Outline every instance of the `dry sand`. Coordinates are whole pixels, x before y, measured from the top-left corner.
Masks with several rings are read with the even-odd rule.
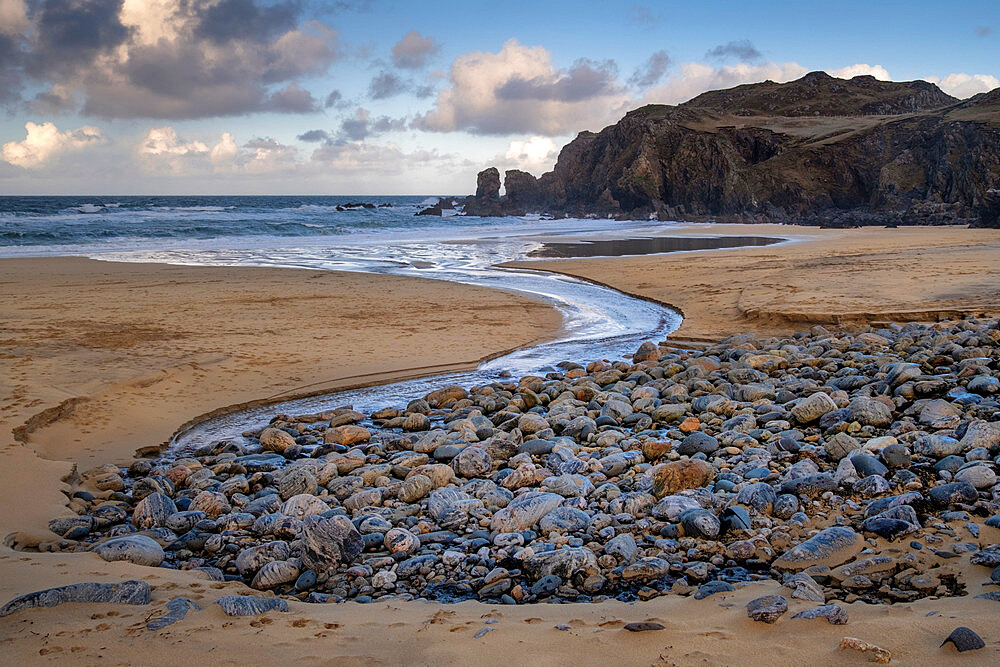
[[[620,290],[678,306],[686,318],[673,339],[714,340],[736,333],[785,334],[805,329],[814,324],[845,324],[892,321],[927,321],[1000,311],[1000,230],[939,227],[869,228],[838,230],[772,225],[715,225],[693,224],[674,227],[664,234],[697,236],[718,234],[794,238],[792,243],[741,249],[689,252],[635,257],[572,259],[522,262],[514,265],[556,271],[611,285]]]
[[[216,269],[110,264],[62,260],[0,260],[3,405],[0,446],[0,535],[19,529],[43,537],[45,520],[67,511],[58,478],[79,465],[127,461],[135,446],[161,443],[179,424],[211,408],[301,389],[314,383],[351,384],[378,374],[405,375],[459,362],[468,365],[481,356],[554,333],[557,316],[540,304],[476,288],[393,278],[265,269]],[[887,606],[851,604],[849,626],[790,619],[791,614],[811,605],[791,599],[789,613],[772,627],[751,622],[743,609],[749,599],[778,590],[774,581],[701,600],[668,596],[645,602],[507,607],[470,602],[454,605],[408,602],[319,606],[291,602],[291,613],[233,620],[209,603],[220,595],[252,592],[241,584],[209,582],[199,574],[104,562],[92,554],[32,553],[1,549],[0,601],[37,589],[85,581],[147,580],[153,587],[152,607],[72,604],[20,612],[0,620],[0,665],[68,659],[84,664],[282,663],[385,664],[803,664],[866,664],[867,656],[837,650],[841,637],[856,636],[893,651],[893,664],[997,664],[1000,660],[1000,603],[970,598],[983,590],[988,570],[951,561],[965,570],[970,596]],[[927,314],[1000,310],[1000,232],[954,229],[830,231],[753,226],[749,233],[802,236],[800,243],[756,249],[643,257],[545,262],[547,266],[680,306],[687,315],[679,337],[714,338],[735,332],[780,333],[806,326],[802,321],[833,322],[866,314],[877,320],[919,311]],[[200,601],[204,609],[159,632],[145,630],[144,623],[178,594]],[[968,655],[937,646],[958,625],[973,627],[987,640],[988,648]],[[9,432],[32,416],[78,396],[72,410],[51,412],[19,442]],[[658,620],[667,630],[634,634],[621,629],[624,622]],[[748,233],[744,226],[712,226],[711,233]],[[1000,541],[1000,530],[983,527],[982,541]],[[706,233],[693,225],[683,233]]]

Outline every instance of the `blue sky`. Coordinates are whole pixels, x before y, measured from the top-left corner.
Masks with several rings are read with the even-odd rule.
[[[641,103],[679,103],[705,90],[767,79],[790,80],[814,69],[840,76],[867,74],[894,80],[929,79],[959,98],[1000,86],[1000,0],[973,2],[720,3],[716,2],[508,2],[499,3],[261,0],[0,0],[0,193],[180,193],[423,194],[468,192],[483,167],[522,168],[537,174],[550,169],[560,147],[582,129],[598,130]]]

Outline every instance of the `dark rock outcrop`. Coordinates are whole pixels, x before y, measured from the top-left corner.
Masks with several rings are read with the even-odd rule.
[[[554,170],[535,180],[523,172],[507,172],[507,196],[496,197],[499,174],[495,168],[480,173],[479,187],[465,212],[476,215],[534,212],[579,216],[746,222],[790,222],[828,226],[946,224],[999,225],[1000,205],[993,191],[1000,190],[1000,89],[960,102],[928,82],[885,82],[863,75],[846,81],[815,71],[785,85],[767,82],[708,92],[678,106],[649,105],[628,113],[622,120],[598,133],[584,132],[562,149]]]
[[[477,179],[477,189],[475,195],[467,199],[465,209],[466,215],[485,216],[500,216],[504,215],[500,200],[499,190],[501,184],[498,168],[492,167],[479,172]]]
[[[983,198],[978,210],[978,220],[974,226],[979,227],[996,228],[1000,228],[1000,189],[992,189],[985,192]]]

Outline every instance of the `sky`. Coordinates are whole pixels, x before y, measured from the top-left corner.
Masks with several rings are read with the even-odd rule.
[[[476,173],[487,166],[524,169],[536,175],[552,169],[560,148],[582,130],[598,131],[644,103],[677,104],[707,90],[766,80],[789,81],[818,69],[843,78],[866,74],[898,81],[926,79],[962,99],[1000,86],[1000,0],[876,2],[593,2],[589,0],[478,3],[353,0],[0,0],[0,194],[463,194],[474,190]]]

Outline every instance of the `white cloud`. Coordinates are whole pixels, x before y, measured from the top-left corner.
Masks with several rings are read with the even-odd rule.
[[[223,132],[215,145],[211,146],[199,140],[186,140],[180,137],[173,127],[165,126],[151,129],[137,147],[137,153],[142,168],[152,172],[166,172],[178,175],[206,174],[212,172],[222,174],[266,174],[295,169],[300,163],[297,149],[269,138],[253,139],[240,146],[232,133]]]
[[[727,88],[746,83],[753,83],[769,80],[781,83],[799,78],[808,72],[806,68],[794,62],[784,63],[769,62],[760,64],[741,63],[717,67],[701,63],[685,63],[680,66],[680,73],[669,78],[665,84],[647,91],[640,103],[677,104],[688,100],[706,91]]]
[[[198,169],[202,161],[209,155],[210,149],[206,144],[200,141],[187,141],[179,137],[174,128],[169,126],[151,128],[137,148],[137,153],[142,167],[148,171],[168,171],[174,173],[184,173],[193,168]]]
[[[552,65],[550,52],[541,46],[527,47],[510,38],[497,53],[477,51],[461,55],[454,60],[450,70],[450,87],[439,92],[433,109],[413,122],[418,129],[443,132],[464,130],[478,134],[508,134],[534,132],[547,135],[565,134],[587,128],[598,129],[620,117],[627,108],[628,97],[620,83],[613,63],[579,60],[571,68],[558,69]]]
[[[206,154],[210,151],[205,143],[198,141],[184,141],[179,138],[173,127],[167,126],[151,129],[139,147],[139,154],[156,156],[165,155],[176,155],[181,156]]]
[[[1000,86],[1000,78],[985,74],[977,74],[971,75],[963,73],[953,73],[942,78],[931,76],[925,78],[926,81],[936,84],[945,92],[955,97],[965,99],[980,93],[987,92]]]
[[[51,159],[65,152],[77,150],[103,142],[104,138],[100,130],[92,126],[85,126],[73,131],[60,132],[52,122],[37,124],[29,121],[25,124],[26,138],[22,141],[5,143],[2,148],[3,159],[10,164],[27,169],[41,168]]]
[[[530,172],[536,175],[552,169],[560,151],[561,145],[549,137],[533,136],[527,140],[514,140],[510,142],[502,160],[497,160],[503,164],[505,169],[514,168]]]
[[[887,70],[882,65],[872,65],[860,63],[837,69],[827,70],[828,74],[835,77],[845,79],[850,79],[857,76],[870,75],[879,80],[886,81],[892,80]]]
[[[225,169],[227,165],[234,164],[239,152],[239,148],[235,140],[234,135],[228,132],[224,132],[221,136],[219,143],[212,148],[209,155],[211,163],[219,169]]]
[[[0,34],[19,29],[23,44],[14,62],[0,62],[0,96],[20,97],[19,82],[26,70],[37,83],[54,87],[35,98],[36,109],[80,110],[85,115],[112,118],[150,118],[181,119],[239,115],[257,112],[302,113],[318,111],[322,104],[298,82],[325,74],[339,55],[338,33],[324,23],[304,18],[315,11],[298,0],[203,0],[103,0],[99,2],[55,0],[35,3],[19,0],[0,0]],[[26,18],[24,4],[33,8]]]

